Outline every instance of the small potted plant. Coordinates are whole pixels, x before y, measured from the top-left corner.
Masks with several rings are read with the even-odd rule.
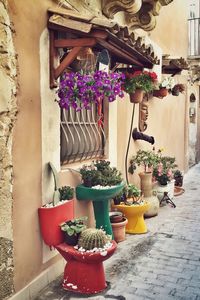
[[[49,166],[53,174],[54,180],[54,190],[53,197],[52,201],[44,205],[38,209],[39,220],[41,233],[44,241],[49,247],[54,246],[59,244],[63,242],[63,236],[61,230],[60,232],[59,224],[63,222],[74,218],[74,188],[69,186],[65,186],[58,189],[59,182],[58,181],[58,174],[55,168],[52,163],[49,163]]]
[[[78,200],[85,201],[92,200],[94,209],[96,223],[96,227],[99,228],[103,227],[107,234],[112,234],[112,229],[110,223],[108,210],[109,208],[109,200],[116,196],[124,187],[124,183],[122,179],[121,172],[114,167],[110,167],[110,162],[105,160],[98,160],[89,165],[85,165],[80,169],[80,173],[82,177],[82,184],[76,187],[76,195]]]
[[[140,201],[141,192],[136,186],[132,184],[128,184],[127,187],[126,197],[125,204],[131,204],[138,203],[139,199]]]
[[[144,200],[150,203],[150,207],[148,211],[146,213],[145,211],[145,216],[150,217],[156,216],[158,214],[159,206],[159,202],[157,197],[153,194],[152,185],[152,173],[154,168],[157,164],[159,160],[159,154],[157,153],[153,150],[138,150],[136,154],[131,158],[129,167],[128,171],[132,174],[135,172],[136,166],[142,166],[144,171],[139,173],[139,175],[141,182],[141,189],[142,193],[144,196]]]
[[[157,82],[154,87],[153,94],[154,97],[161,98],[162,100],[162,98],[167,96],[168,94],[168,90],[171,90],[172,89],[174,85],[174,81],[173,77],[169,76],[171,77],[164,77],[161,82]]]
[[[169,198],[173,198],[174,194],[174,188],[173,169],[177,166],[175,163],[175,157],[164,156],[160,156],[160,160],[157,165],[158,166],[154,168],[153,173],[153,178],[158,182],[154,184],[154,189],[156,189],[159,200],[161,200],[164,194],[164,192],[168,192],[168,194]]]
[[[179,170],[178,169],[174,171],[175,186],[182,187],[183,183],[183,173]]]
[[[157,80],[157,75],[155,72],[141,71],[136,71],[133,73],[126,73],[126,76],[124,81],[123,88],[130,96],[130,102],[135,103],[140,103],[143,99],[144,93],[148,93],[152,91],[154,89],[154,85]]]
[[[60,225],[61,230],[64,234],[64,241],[69,245],[73,245],[73,246],[77,245],[79,236],[82,231],[86,229],[86,225],[84,223],[87,219],[87,217],[80,217],[82,218],[78,218],[71,220],[69,220],[61,224]]]
[[[178,84],[174,85],[174,86],[171,90],[172,95],[175,96],[179,96],[179,93],[184,93],[185,89],[185,85],[183,84]]]

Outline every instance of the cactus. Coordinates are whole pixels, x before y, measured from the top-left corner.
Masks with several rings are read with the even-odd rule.
[[[106,233],[101,229],[89,228],[83,231],[82,231],[79,237],[78,244],[79,247],[83,247],[86,250],[90,250],[94,248],[103,248],[108,241],[110,241],[110,236],[106,235]]]

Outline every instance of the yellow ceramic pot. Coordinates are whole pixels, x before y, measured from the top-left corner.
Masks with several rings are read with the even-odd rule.
[[[147,228],[146,224],[144,220],[144,213],[149,209],[150,205],[149,203],[146,203],[142,205],[133,205],[129,206],[124,204],[117,205],[113,205],[113,209],[116,210],[117,208],[117,210],[122,212],[128,220],[128,222],[126,226],[126,233],[137,234],[145,233],[147,232]]]

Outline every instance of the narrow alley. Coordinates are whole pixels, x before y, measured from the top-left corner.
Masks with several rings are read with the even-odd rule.
[[[189,170],[184,179],[184,185],[185,193],[180,196],[173,198],[176,205],[175,209],[167,205],[161,208],[158,216],[146,220],[148,227],[148,233],[144,235],[127,235],[126,241],[119,243],[116,253],[105,263],[108,286],[104,292],[94,296],[78,295],[62,290],[61,285],[62,278],[60,277],[39,293],[35,300],[61,300],[89,299],[93,300],[114,299],[122,300],[157,299],[167,300],[169,299],[196,300],[200,299],[200,228],[199,224],[200,216],[200,186],[199,182],[200,174],[200,163]]]

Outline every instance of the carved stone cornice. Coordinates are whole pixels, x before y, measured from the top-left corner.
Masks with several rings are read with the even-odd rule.
[[[127,14],[127,20],[129,25],[131,29],[140,28],[146,31],[150,31],[154,29],[156,25],[156,16],[158,16],[161,8],[163,7],[161,6],[165,6],[172,2],[174,0],[143,0],[143,3],[141,9],[135,14]]]
[[[114,15],[118,12],[122,11],[123,12],[134,14],[136,14],[140,9],[142,5],[142,0],[102,0],[102,8],[103,14],[107,16],[109,18],[113,19]]]
[[[156,16],[158,16],[161,8],[171,3],[174,0],[137,0],[139,1],[133,0],[125,0],[121,1],[115,0],[102,0],[102,10],[105,15],[109,18],[113,18],[113,17],[116,13],[121,11],[125,13],[125,16],[128,24],[131,29],[140,28],[146,31],[150,31],[154,29],[156,25]]]

